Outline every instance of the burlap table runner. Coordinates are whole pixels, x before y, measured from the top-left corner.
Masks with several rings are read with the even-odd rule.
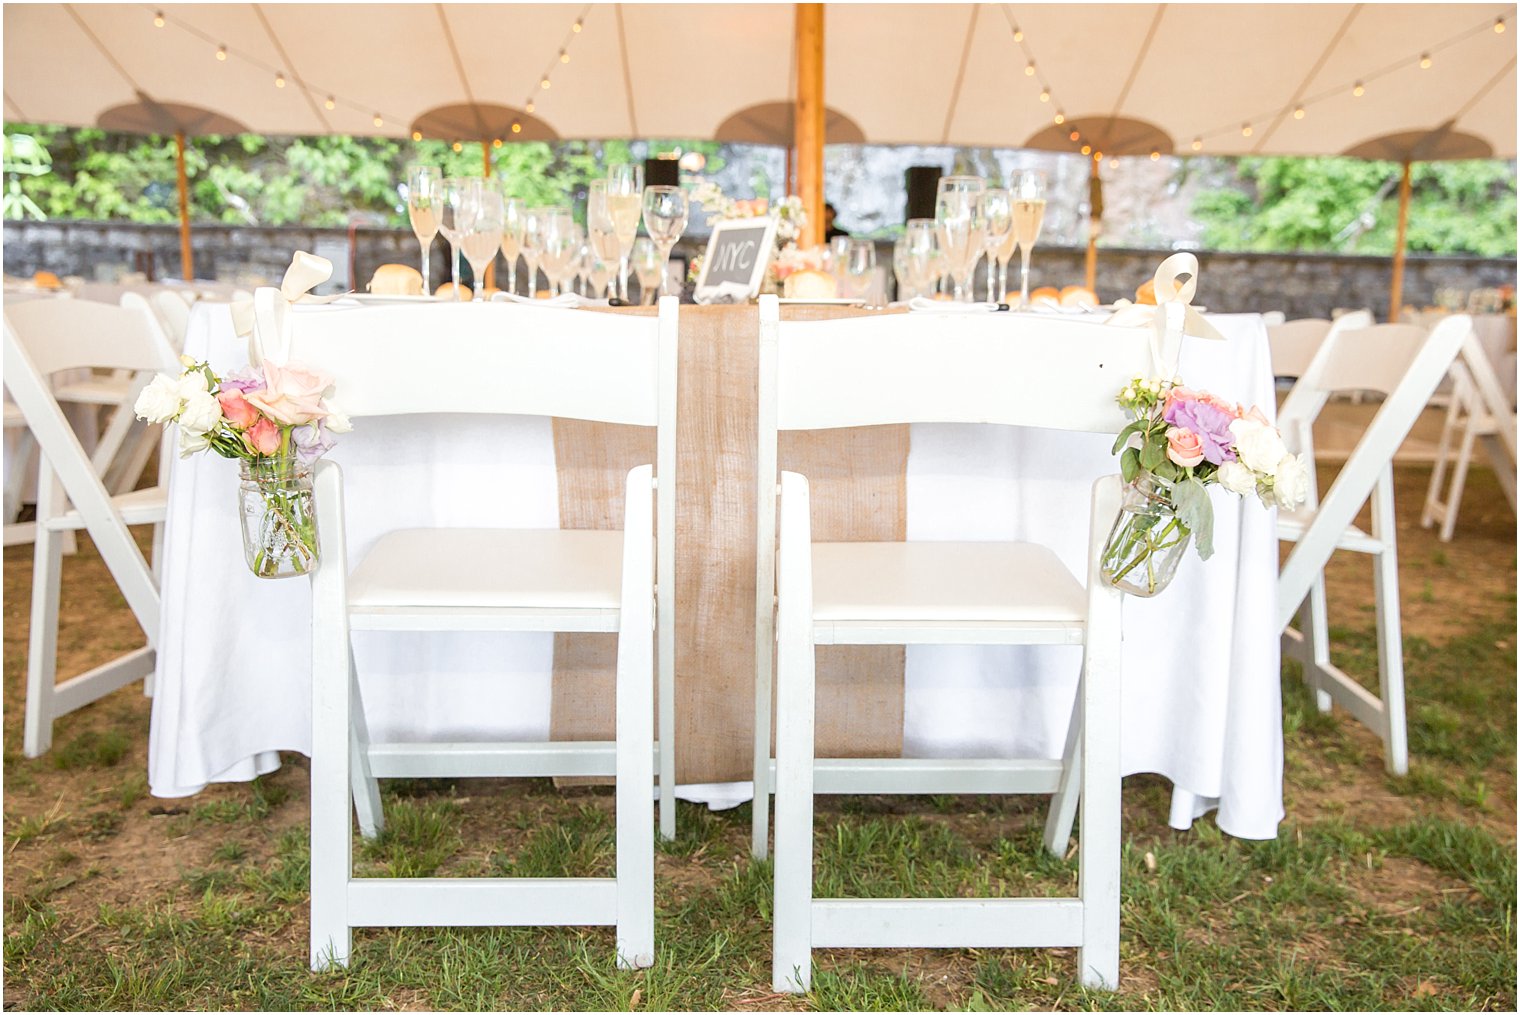
[[[676,656],[677,781],[683,783],[749,780],[752,776],[758,312],[754,306],[683,306],[680,310],[676,554],[677,609]],[[906,524],[905,472],[909,428],[894,426],[783,435],[780,467],[806,475],[811,483],[813,537],[819,540],[904,539]],[[818,653],[817,744],[821,756],[899,756],[902,738],[904,649],[897,646],[827,646]],[[654,433],[638,428],[554,420],[562,528],[620,528],[627,470],[654,460]],[[551,735],[556,740],[613,738],[615,636],[558,634],[555,641]],[[849,307],[783,307],[787,320],[812,320],[865,313]],[[629,308],[614,313],[653,314],[653,308]]]

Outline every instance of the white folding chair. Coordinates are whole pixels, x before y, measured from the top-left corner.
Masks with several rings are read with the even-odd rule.
[[[1404,776],[1408,768],[1394,498],[1393,458],[1471,330],[1471,319],[1459,314],[1443,321],[1432,333],[1411,325],[1384,325],[1333,332],[1279,411],[1281,429],[1302,443],[1327,400],[1336,392],[1367,389],[1387,396],[1323,499],[1319,498],[1311,470],[1310,499],[1303,508],[1279,513],[1278,538],[1296,544],[1280,571],[1277,624],[1284,632],[1283,651],[1300,659],[1321,712],[1338,703],[1383,740],[1387,771]],[[1337,549],[1367,554],[1373,558],[1380,695],[1373,694],[1331,662],[1323,570]],[[1364,532],[1352,522],[1371,498],[1371,532]],[[1299,613],[1299,630],[1288,626]]]
[[[1274,377],[1295,378],[1301,377],[1331,329],[1332,323],[1325,319],[1307,318],[1268,326],[1267,331],[1271,364]],[[1355,326],[1369,326],[1372,322],[1369,315],[1364,322]]]
[[[102,456],[107,462],[131,418],[131,402],[156,371],[177,372],[175,355],[139,313],[119,307],[71,300],[31,302],[4,309],[4,380],[40,449],[33,585],[23,752],[33,758],[50,748],[53,721],[134,680],[151,677],[159,628],[158,580],[128,531],[129,525],[154,524],[154,564],[158,561],[166,501],[163,485],[113,496],[101,481]],[[56,683],[56,657],[63,537],[80,529],[87,530],[147,637],[148,645],[61,683]],[[66,418],[49,381],[55,373],[82,369],[109,368],[136,374],[92,462]],[[161,452],[161,478],[168,458]]]
[[[781,477],[779,568],[773,575],[777,432],[916,422],[993,423],[1114,434],[1128,422],[1114,395],[1130,377],[1155,373],[1144,331],[1002,313],[948,318],[914,314],[806,323],[779,323],[775,297],[761,297],[758,588],[755,799],[757,852],[762,845],[769,766],[771,611],[776,610],[775,894],[773,989],[808,990],[814,947],[1076,947],[1082,983],[1114,987],[1118,981],[1120,794],[1119,728],[1120,594],[1100,581],[1096,562],[1119,507],[1120,480],[1107,476],[1092,489],[1088,571],[1081,581],[1044,545],[1001,542],[810,542],[807,480],[792,473]],[[969,644],[1082,645],[1085,655],[1064,756],[1061,760],[957,759],[821,759],[814,756],[814,646],[818,644]],[[1061,856],[1080,800],[1080,888],[1074,899],[813,899],[813,796],[820,793],[1052,793],[1044,844]]]
[[[387,533],[360,561],[347,559],[341,470],[329,460],[319,463],[315,479],[321,560],[313,574],[311,961],[313,968],[348,964],[353,926],[615,925],[618,963],[629,968],[653,962],[654,702],[656,636],[662,676],[672,677],[677,303],[662,299],[657,319],[498,304],[291,311],[275,288],[255,293],[256,335],[266,359],[297,361],[330,373],[345,408],[363,425],[362,417],[444,412],[556,416],[656,428],[658,478],[648,464],[628,474],[624,531],[492,529],[410,529]],[[370,744],[351,653],[350,630],[617,632],[616,742]],[[375,779],[389,777],[587,776],[616,778],[616,877],[609,879],[364,879],[351,876],[352,814],[357,809],[361,832],[372,837],[384,823]],[[675,778],[663,752],[659,774],[662,792]],[[447,354],[437,342],[417,342],[419,335],[449,336]],[[672,707],[669,685],[661,684],[662,710]],[[660,749],[669,752],[672,732],[662,727]]]
[[[1496,475],[1513,512],[1516,508],[1516,417],[1490,360],[1474,335],[1469,335],[1451,369],[1453,387],[1421,518],[1423,529],[1440,523],[1439,538],[1446,543],[1452,539],[1468,472],[1475,449],[1482,452]]]
[[[159,320],[165,329],[171,343],[176,350],[183,350],[188,328],[191,305],[187,300],[185,294],[174,290],[165,290],[153,294],[152,305]]]

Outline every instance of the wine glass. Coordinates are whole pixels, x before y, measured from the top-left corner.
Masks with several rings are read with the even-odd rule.
[[[944,251],[953,285],[953,298],[958,301],[971,301],[971,277],[983,250],[986,225],[984,205],[985,182],[981,177],[965,176],[946,176],[939,181],[935,219],[940,248]]]
[[[985,247],[988,267],[987,276],[987,293],[989,301],[1001,303],[1006,302],[1006,264],[1011,257],[1016,244],[1012,224],[1011,195],[1007,190],[999,188],[987,189],[984,195],[984,206],[987,224]],[[998,261],[1002,262],[1001,273],[998,272]]]
[[[430,296],[430,246],[439,231],[439,202],[442,178],[440,169],[434,166],[414,165],[408,168],[407,201],[410,224],[421,248],[421,268],[423,293]]]
[[[474,277],[473,302],[484,302],[486,285],[485,272],[502,243],[504,210],[501,195],[483,179],[469,181],[472,185],[468,190],[469,219],[464,228],[461,243],[465,256],[471,266]]]
[[[443,179],[441,183],[439,207],[439,230],[449,243],[451,251],[450,267],[455,299],[460,300],[459,287],[460,246],[464,230],[473,215],[473,208],[469,199],[471,179],[452,177]]]
[[[582,254],[587,246],[587,236],[584,227],[572,219],[570,230],[571,248],[562,286],[562,293],[573,293],[577,280],[582,276],[583,260]]]
[[[582,249],[582,272],[587,281],[587,295],[592,298],[601,299],[606,297],[608,284],[612,276],[612,270],[607,259],[600,255],[593,240],[589,236],[587,242]],[[634,254],[637,263],[637,248]]]
[[[527,202],[521,198],[503,197],[503,226],[501,244],[501,251],[507,263],[508,280],[507,291],[516,295],[517,262],[521,252],[524,223],[527,212]]]
[[[611,220],[619,249],[619,295],[624,301],[628,298],[627,284],[630,267],[630,258],[642,210],[641,204],[644,185],[644,168],[641,164],[629,163],[610,167],[607,174],[605,200],[607,215]]]
[[[520,250],[527,267],[527,298],[535,298],[537,293],[537,277],[543,242],[543,225],[546,214],[551,209],[541,208],[531,208],[525,214],[523,220],[523,231],[520,243]]]
[[[851,239],[847,244],[842,264],[843,276],[848,282],[848,295],[852,297],[866,298],[873,284],[876,265],[876,253],[874,241],[862,239]]]
[[[849,235],[839,235],[828,241],[824,254],[824,270],[838,279],[843,277],[850,240]]]
[[[1026,170],[1017,174],[1010,189],[1013,230],[1021,255],[1021,305],[1027,308],[1029,304],[1029,270],[1030,256],[1041,230],[1046,204],[1046,177],[1044,171]]]
[[[920,218],[907,221],[904,237],[907,250],[909,284],[916,290],[915,295],[932,294],[942,271],[934,219]]]
[[[542,269],[549,282],[551,296],[559,293],[563,277],[579,247],[579,241],[570,209],[566,207],[552,207],[540,210],[540,231],[541,247],[539,254]]]
[[[662,268],[664,261],[653,239],[646,237],[639,237],[635,242],[631,257],[631,264],[640,286],[640,304],[653,303],[662,281]]]
[[[687,224],[689,208],[685,193],[678,186],[656,185],[645,188],[643,198],[643,219],[646,231],[658,249],[660,270],[659,293],[663,293],[667,286],[667,263],[672,250]]]

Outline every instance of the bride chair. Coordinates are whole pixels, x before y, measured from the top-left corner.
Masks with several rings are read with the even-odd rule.
[[[664,299],[657,319],[497,304],[292,310],[275,288],[255,294],[256,336],[264,358],[303,363],[332,375],[338,397],[354,418],[424,413],[530,414],[655,428],[658,476],[648,464],[629,472],[623,532],[549,529],[414,529],[389,532],[360,560],[351,560],[345,545],[343,472],[333,461],[321,460],[314,477],[321,558],[313,573],[311,960],[313,968],[348,964],[352,927],[616,925],[616,960],[627,968],[653,963],[654,703],[656,630],[663,662],[672,643],[677,301]],[[351,651],[350,631],[610,631],[618,634],[615,742],[370,744]],[[384,823],[375,779],[400,776],[502,777],[573,775],[616,777],[616,875],[612,878],[355,878],[352,873],[352,816],[357,809],[361,832],[374,836]],[[674,778],[670,768],[660,768],[661,786]]]
[[[990,423],[1114,434],[1128,422],[1114,397],[1126,380],[1154,373],[1148,343],[1132,329],[1000,313],[950,318],[916,314],[807,323],[780,323],[775,297],[761,297],[759,504],[760,508],[755,766],[756,846],[761,846],[769,769],[771,613],[776,615],[775,899],[773,989],[807,991],[814,947],[1076,947],[1082,983],[1113,988],[1118,981],[1120,792],[1119,691],[1121,594],[1100,581],[1097,559],[1119,506],[1119,477],[1098,480],[1091,497],[1088,568],[1080,581],[1042,544],[1007,542],[811,542],[807,480],[790,472],[781,476],[779,551],[775,540],[777,431],[925,422]],[[1076,704],[1062,760],[954,759],[821,759],[814,756],[814,646],[822,644],[964,644],[1082,645],[1084,653]],[[1051,793],[1045,846],[1061,856],[1080,800],[1080,884],[1077,897],[1056,899],[813,899],[813,797],[820,793]]]
[[[160,599],[156,573],[167,501],[162,479],[169,458],[160,435],[160,485],[112,495],[101,478],[129,430],[136,395],[157,370],[177,375],[179,367],[172,350],[144,316],[131,309],[77,300],[30,301],[4,309],[4,382],[39,449],[37,517],[33,531],[35,546],[23,748],[27,757],[36,757],[50,749],[53,721],[137,679],[151,680],[159,629]],[[148,645],[58,684],[56,680],[56,658],[63,550],[67,539],[80,529],[87,531],[146,635]],[[101,368],[126,372],[130,378],[117,397],[117,409],[91,460],[64,412],[53,376]],[[155,568],[145,560],[127,526],[153,524]],[[89,382],[75,381],[66,386],[76,391]]]
[[[1279,426],[1293,449],[1311,454],[1307,434],[1331,395],[1348,391],[1374,391],[1387,396],[1323,499],[1319,498],[1312,467],[1309,500],[1301,509],[1279,512],[1278,539],[1296,544],[1279,573],[1277,623],[1283,634],[1283,652],[1300,659],[1321,712],[1337,703],[1383,740],[1387,770],[1393,775],[1407,775],[1408,763],[1394,501],[1393,458],[1471,331],[1471,318],[1461,314],[1446,319],[1431,332],[1411,325],[1384,324],[1361,329],[1333,331],[1279,410]],[[1378,666],[1380,693],[1376,696],[1330,661],[1329,630],[1323,571],[1336,549],[1360,553],[1373,557]],[[1352,522],[1371,499],[1370,533],[1357,527]],[[1297,613],[1300,628],[1290,628]]]

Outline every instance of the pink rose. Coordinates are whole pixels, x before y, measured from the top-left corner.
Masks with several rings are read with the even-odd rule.
[[[1248,410],[1242,405],[1237,408],[1236,414],[1238,418],[1252,420],[1264,426],[1271,426],[1272,424],[1265,416],[1258,407],[1253,406]]]
[[[246,430],[259,418],[258,410],[245,399],[243,392],[237,389],[228,389],[220,392],[217,396],[224,417],[235,429]]]
[[[1238,407],[1210,393],[1198,393],[1197,400],[1218,409],[1227,415],[1233,417],[1239,417]]]
[[[281,443],[281,435],[279,427],[270,419],[260,417],[243,435],[246,443],[252,451],[259,455],[271,455],[279,450]]]
[[[289,425],[305,424],[325,417],[327,413],[322,404],[322,397],[332,380],[323,374],[291,364],[281,366],[266,361],[264,368],[266,386],[263,390],[247,392],[245,396],[250,403],[278,423]]]
[[[1201,439],[1193,431],[1180,427],[1170,427],[1167,432],[1169,459],[1177,465],[1185,468],[1199,465],[1204,459],[1204,451]]]

